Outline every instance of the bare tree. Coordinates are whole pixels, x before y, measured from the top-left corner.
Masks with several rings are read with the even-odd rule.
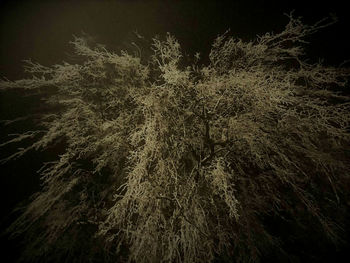
[[[165,262],[210,262],[219,257],[245,262],[257,261],[270,248],[278,248],[282,241],[267,228],[264,219],[270,217],[290,220],[307,227],[315,224],[331,239],[336,242],[342,227],[336,218],[330,217],[333,211],[344,204],[348,195],[343,186],[348,181],[349,159],[345,152],[349,150],[349,97],[339,91],[346,87],[349,69],[308,63],[304,58],[303,47],[307,36],[334,22],[323,20],[309,27],[290,15],[290,21],[283,32],[276,34],[268,33],[250,42],[230,38],[227,33],[215,39],[209,56],[210,64],[202,67],[196,63],[185,68],[180,64],[182,55],[179,43],[169,33],[164,40],[154,38],[152,44],[153,55],[142,63],[140,57],[123,51],[119,54],[110,52],[100,45],[90,49],[84,38],[76,37],[72,43],[76,53],[85,60],[80,64],[65,63],[48,67],[27,60],[25,69],[34,77],[15,81],[3,80],[0,84],[2,90],[21,89],[42,92],[50,91],[50,96],[46,96],[46,103],[55,110],[40,117],[41,130],[26,131],[7,143],[16,143],[32,138],[33,143],[8,157],[3,162],[16,159],[31,150],[44,149],[62,139],[66,144],[65,152],[55,162],[45,163],[40,172],[44,186],[9,229],[12,234],[26,233],[29,238],[27,257],[40,258],[55,253],[57,262],[69,256],[70,261]]]

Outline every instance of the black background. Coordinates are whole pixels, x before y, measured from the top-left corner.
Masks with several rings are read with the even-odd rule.
[[[307,49],[309,60],[316,62],[322,57],[326,64],[335,66],[350,58],[349,21],[348,7],[340,1],[306,1],[301,2],[291,1],[184,1],[28,1],[1,1],[0,8],[0,76],[13,80],[25,77],[22,60],[29,58],[46,66],[62,62],[72,50],[69,42],[83,31],[92,36],[93,40],[114,51],[126,46],[135,30],[149,40],[156,35],[164,36],[168,31],[178,39],[184,52],[191,57],[197,51],[201,53],[201,63],[206,63],[211,45],[216,36],[230,29],[230,35],[245,40],[249,40],[264,33],[281,31],[288,22],[288,18],[283,14],[295,10],[295,16],[302,16],[306,24],[311,24],[331,14],[336,14],[339,19],[338,23],[317,33],[310,38],[311,44]],[[58,146],[44,153],[33,152],[16,161],[0,166],[0,198],[2,227],[6,226],[16,216],[8,214],[18,202],[25,200],[34,192],[40,188],[40,182],[36,173],[43,161],[53,160],[63,150]],[[17,92],[0,92],[0,119],[11,119],[43,110],[37,97],[26,97]],[[34,126],[30,119],[11,126],[0,126],[0,143],[9,139],[7,134],[23,131]],[[10,262],[17,252],[8,253],[15,245],[8,242],[0,247],[7,255],[2,262]],[[7,156],[20,145],[11,145],[0,149],[0,158]]]

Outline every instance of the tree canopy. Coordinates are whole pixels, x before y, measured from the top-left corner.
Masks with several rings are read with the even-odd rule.
[[[290,15],[290,21],[281,33],[268,33],[248,42],[230,37],[228,32],[215,38],[207,65],[200,64],[200,54],[194,55],[192,64],[185,64],[179,42],[169,33],[164,39],[154,38],[150,47],[151,55],[143,56],[141,49],[135,54],[125,51],[111,52],[101,45],[89,46],[84,37],[75,37],[71,43],[81,62],[76,64],[66,62],[48,67],[32,61],[26,61],[25,69],[32,77],[14,81],[3,79],[0,83],[1,90],[17,89],[41,94],[50,111],[41,114],[38,128],[18,135],[0,146],[31,140],[30,146],[21,148],[1,162],[13,161],[31,150],[44,150],[57,143],[65,144],[64,153],[53,162],[43,164],[41,170],[42,190],[34,195],[22,213],[8,230],[14,236],[24,233],[28,237],[25,259],[79,262],[211,262],[215,260],[245,262],[257,261],[272,249],[283,249],[283,241],[271,228],[267,222],[272,219],[288,222],[303,230],[318,231],[336,243],[342,236],[342,216],[331,216],[345,207],[349,196],[345,185],[349,182],[349,132],[350,106],[348,93],[344,92],[350,73],[350,69],[308,62],[304,53],[306,38],[334,21],[323,20],[311,26],[303,24],[300,19]]]

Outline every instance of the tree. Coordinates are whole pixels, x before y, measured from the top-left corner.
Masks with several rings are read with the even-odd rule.
[[[33,142],[7,158],[3,162],[16,159],[31,150],[45,149],[54,143],[64,143],[65,151],[55,162],[45,163],[40,171],[43,187],[32,199],[21,215],[7,230],[14,235],[25,233],[29,241],[26,258],[47,259],[49,255],[56,255],[51,261],[88,262],[126,261],[137,262],[210,262],[216,259],[243,262],[257,261],[271,249],[283,249],[283,241],[268,225],[268,220],[286,221],[305,231],[320,231],[335,242],[341,237],[341,217],[331,218],[334,213],[346,207],[349,166],[349,98],[344,92],[350,72],[347,68],[326,66],[321,63],[311,64],[304,60],[304,38],[335,22],[323,20],[311,26],[302,24],[301,20],[290,15],[290,21],[283,32],[276,34],[268,33],[250,42],[234,39],[226,33],[215,40],[209,55],[209,65],[198,65],[198,53],[192,65],[183,65],[180,45],[172,35],[167,34],[165,40],[154,38],[151,46],[152,56],[145,58],[122,51],[116,54],[99,45],[91,49],[83,37],[75,37],[71,43],[82,62],[78,64],[64,63],[48,67],[27,60],[25,70],[32,74],[32,78],[12,81],[5,79],[0,82],[2,90],[19,89],[41,93],[51,111],[40,116],[40,124],[37,130],[28,131],[3,144],[21,142],[30,138]]]

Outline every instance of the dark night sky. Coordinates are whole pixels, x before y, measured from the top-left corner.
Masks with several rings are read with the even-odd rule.
[[[339,1],[304,1],[300,3],[293,1],[258,1],[241,0],[236,1],[93,1],[0,1],[0,76],[14,80],[23,77],[22,60],[30,58],[44,65],[50,65],[61,62],[71,50],[68,42],[73,39],[72,35],[78,35],[83,31],[94,37],[98,43],[106,44],[107,48],[116,50],[128,41],[134,29],[149,39],[157,34],[161,36],[168,32],[172,33],[179,41],[185,52],[192,55],[198,50],[203,56],[207,56],[214,38],[229,29],[232,36],[248,40],[259,34],[271,31],[276,32],[281,31],[289,20],[284,14],[294,9],[296,16],[302,16],[307,24],[311,24],[334,12],[338,16],[339,22],[315,35],[310,39],[312,43],[308,50],[311,59],[315,61],[322,57],[331,65],[336,65],[350,58],[349,22],[350,20],[346,6]],[[36,172],[43,160],[52,158],[56,154],[54,150],[51,157],[35,152],[19,161],[0,166],[1,176],[0,180],[2,213],[6,214],[12,207],[39,187]],[[3,92],[0,95],[0,119],[7,119],[21,116],[35,106],[32,99],[18,97],[18,94],[10,94]],[[17,129],[0,127],[0,143],[6,140],[6,134]],[[12,148],[0,149],[0,157],[6,156]]]
[[[107,45],[107,47],[114,48],[127,40],[131,33],[135,30],[149,39],[156,34],[163,35],[167,32],[174,34],[178,39],[186,52],[191,53],[198,50],[207,54],[214,38],[230,28],[233,36],[245,39],[252,39],[256,34],[260,34],[270,31],[279,32],[288,21],[287,17],[282,15],[294,9],[297,16],[302,16],[307,23],[312,23],[326,16],[330,13],[336,13],[339,17],[339,23],[314,37],[321,39],[313,45],[313,56],[327,56],[331,63],[337,62],[350,53],[347,49],[350,43],[343,31],[349,19],[344,11],[348,10],[337,1],[318,1],[313,4],[306,0],[301,4],[294,1],[275,1],[279,4],[273,4],[269,1],[195,1],[49,1],[14,1],[2,2],[0,21],[0,74],[11,79],[21,77],[22,73],[21,60],[30,58],[46,65],[60,62],[65,56],[65,52],[70,50],[69,42],[74,34],[78,36],[82,30],[95,37],[97,41]],[[287,4],[283,2],[292,2]]]

